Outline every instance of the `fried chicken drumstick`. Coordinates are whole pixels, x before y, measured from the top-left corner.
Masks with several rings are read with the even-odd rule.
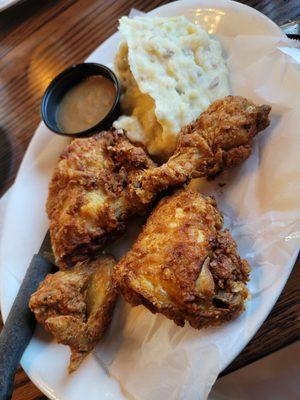
[[[204,327],[216,325],[234,318],[243,311],[248,292],[246,285],[248,279],[249,267],[247,262],[241,259],[236,250],[236,244],[227,230],[222,230],[223,219],[213,199],[183,188],[172,196],[162,199],[147,221],[141,233],[132,248],[115,267],[113,273],[113,283],[127,301],[134,306],[142,304],[154,313],[159,312],[171,319],[178,325],[183,326],[187,320],[191,326],[198,329]]]
[[[89,138],[75,139],[62,155],[51,182],[47,204],[47,211],[50,221],[50,232],[53,249],[57,264],[63,269],[98,252],[109,239],[124,231],[126,220],[132,215],[143,214],[159,192],[172,186],[181,185],[195,177],[211,176],[241,163],[250,155],[253,136],[268,126],[270,107],[265,105],[257,106],[250,101],[240,97],[229,96],[215,102],[194,122],[180,131],[176,152],[163,166],[156,166],[143,149],[129,142],[123,131],[106,131]]]
[[[139,194],[142,201],[147,202],[158,192],[164,190],[170,186],[181,185],[192,178],[207,177],[212,177],[223,171],[239,165],[250,156],[252,148],[252,141],[255,135],[266,128],[270,122],[268,117],[271,109],[269,105],[257,106],[245,98],[237,96],[228,96],[223,99],[216,101],[196,120],[182,129],[174,154],[165,164],[155,169],[150,169],[145,172],[140,182],[141,186]]]
[[[77,369],[82,361],[86,356],[92,350],[104,333],[110,323],[117,298],[116,292],[112,286],[111,277],[113,267],[115,263],[114,259],[109,256],[104,256],[95,261],[79,263],[69,270],[65,271],[60,271],[53,274],[49,274],[46,278],[40,285],[38,289],[31,297],[29,307],[33,311],[38,322],[43,325],[46,329],[52,333],[58,342],[70,346],[71,354],[69,372],[72,372]]]

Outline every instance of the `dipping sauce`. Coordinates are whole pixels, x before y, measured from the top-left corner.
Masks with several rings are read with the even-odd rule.
[[[113,106],[116,96],[116,89],[114,83],[106,77],[98,75],[95,75],[87,78],[69,90],[63,97],[57,112],[57,123],[60,129],[66,133],[77,133],[88,129],[94,126],[102,120],[106,116]]]

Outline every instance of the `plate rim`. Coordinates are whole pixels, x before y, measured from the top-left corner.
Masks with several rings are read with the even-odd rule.
[[[279,27],[279,26],[265,15],[257,10],[247,5],[231,0],[211,0],[211,4],[215,4],[219,3],[217,7],[227,6],[234,3],[234,7],[245,10],[263,19],[276,33],[282,37],[286,37]],[[265,317],[260,324],[255,326],[255,329],[249,340],[238,347],[236,351],[231,353],[231,356],[224,368],[224,370],[242,350],[245,346],[253,337],[263,323],[273,307],[281,293],[284,286],[289,277],[298,254],[296,252],[290,263],[290,270],[285,279],[280,280],[279,288],[276,292],[275,300],[269,306]],[[46,381],[39,379],[33,372],[24,367],[21,359],[21,364],[25,372],[33,383],[37,387],[47,396],[52,400],[60,400],[62,393],[55,394],[47,384]],[[176,8],[177,5],[186,3],[186,7],[193,8],[193,3],[201,7],[202,0],[179,0],[162,5],[146,13],[149,16],[159,14],[162,9],[167,10]],[[31,146],[35,137],[37,132],[43,124],[41,121],[35,131],[18,170],[17,179],[26,161],[26,155],[30,154]],[[92,57],[95,52],[115,35],[114,33],[99,45],[87,58]],[[0,306],[3,302],[4,291],[0,290]],[[9,4],[6,8],[20,0],[10,0]],[[2,306],[1,310],[3,317],[3,321],[5,322],[7,315],[2,312]],[[3,276],[2,268],[0,268],[0,277]],[[4,285],[2,278],[0,287]],[[203,0],[203,2],[207,2],[207,0]],[[0,11],[2,11],[1,6]]]
[[[1,5],[0,3],[0,12],[1,12],[11,7],[17,3],[23,1],[21,0],[7,0]]]

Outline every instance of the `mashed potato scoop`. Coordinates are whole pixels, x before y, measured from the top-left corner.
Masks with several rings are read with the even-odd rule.
[[[124,115],[115,123],[115,127],[125,129],[130,139],[144,144],[150,154],[165,160],[174,150],[178,133],[183,126],[191,122],[214,101],[229,94],[228,71],[223,57],[220,43],[214,39],[202,28],[182,16],[168,18],[148,17],[137,17],[133,19],[121,17],[119,27],[123,40],[115,59],[115,67],[123,87],[123,96],[121,100]]]

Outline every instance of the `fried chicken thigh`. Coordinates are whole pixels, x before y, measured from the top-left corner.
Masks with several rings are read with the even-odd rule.
[[[178,325],[183,326],[187,320],[191,326],[198,329],[204,327],[216,325],[234,318],[244,310],[244,303],[248,295],[246,284],[249,272],[249,266],[247,261],[241,259],[237,252],[236,244],[227,230],[222,230],[223,219],[213,199],[183,188],[171,196],[163,199],[154,210],[132,248],[114,268],[113,277],[113,283],[127,301],[134,306],[142,304],[154,313],[159,312],[171,319]]]
[[[237,165],[243,161],[250,155],[253,136],[269,125],[268,115],[270,111],[270,106],[256,106],[250,101],[240,97],[229,96],[215,102],[195,121],[180,132],[175,154],[164,164],[157,167],[142,148],[129,142],[122,130],[102,132],[92,137],[74,140],[61,157],[50,184],[47,205],[47,211],[50,221],[50,234],[56,262],[61,269],[69,267],[93,254],[97,254],[107,241],[124,231],[126,220],[133,215],[145,213],[157,194],[170,187],[181,185],[195,177],[212,176],[224,170]]]
[[[115,237],[125,229],[125,221],[131,215],[140,213],[146,209],[140,202],[129,198],[127,189],[130,182],[138,180],[143,170],[156,166],[143,149],[130,143],[123,132],[114,130],[101,133],[88,138],[76,139],[68,146],[61,156],[49,187],[49,192],[46,208],[50,222],[50,229],[51,241],[56,263],[61,269],[73,266],[76,262],[81,261],[96,253],[106,244],[107,240]]]
[[[29,307],[33,311],[38,322],[43,325],[46,329],[52,333],[58,342],[70,346],[71,354],[69,372],[75,371],[86,356],[94,347],[102,336],[110,323],[117,298],[117,294],[112,285],[111,279],[112,271],[115,262],[113,258],[109,256],[104,256],[92,262],[85,262],[79,263],[69,270],[65,271],[60,271],[53,274],[49,274],[46,278],[40,285],[38,289],[31,297]]]

